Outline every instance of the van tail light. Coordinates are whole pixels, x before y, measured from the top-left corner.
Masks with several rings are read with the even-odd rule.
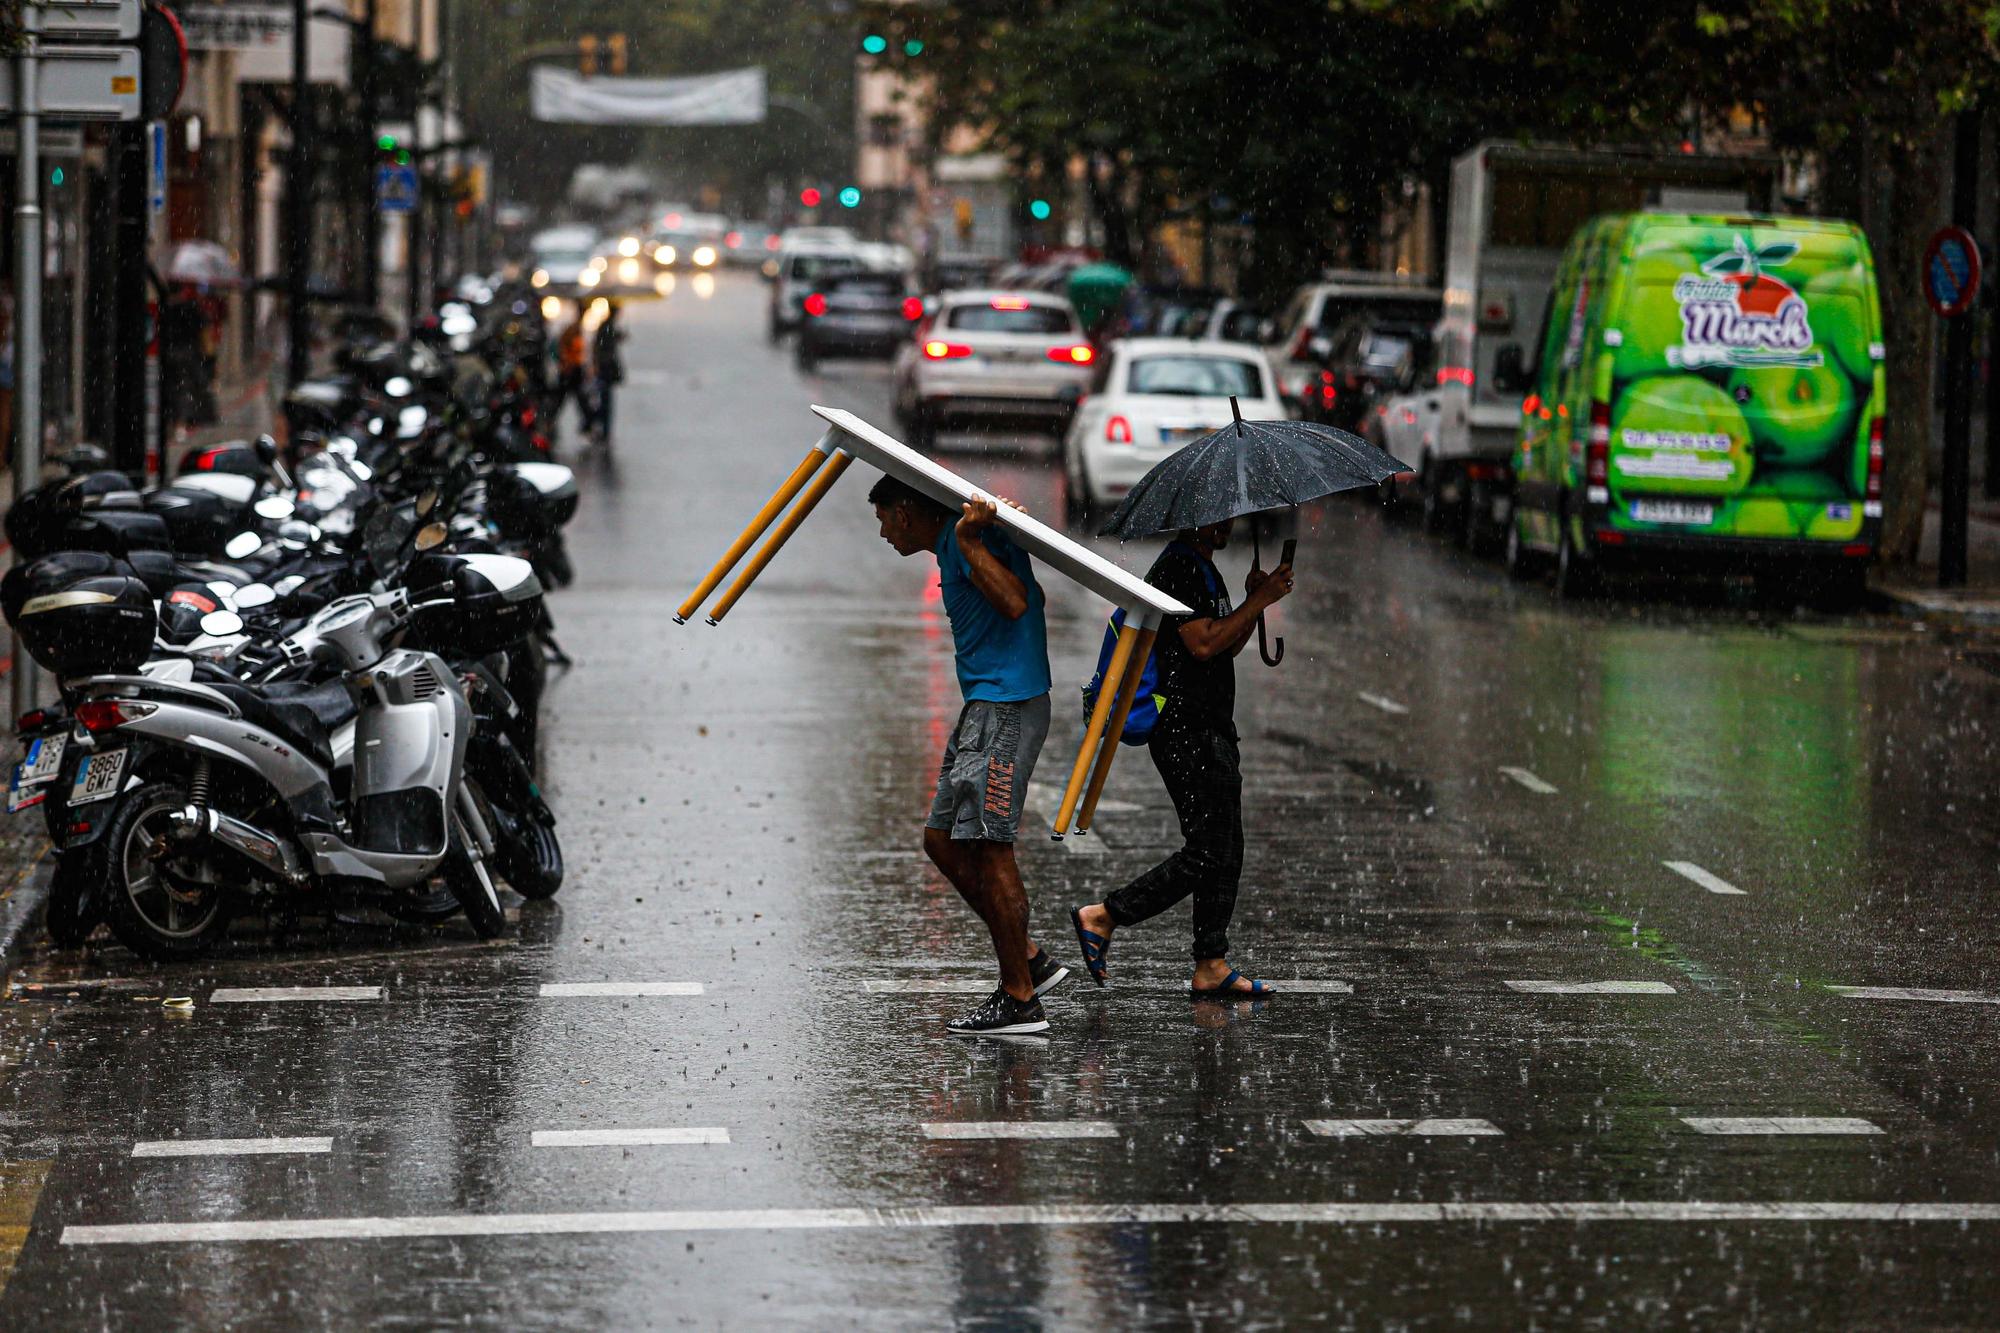
[[[922,318],[924,311],[924,305],[921,298],[912,296],[904,299],[901,305],[902,314],[906,321],[916,321]]]
[[[1113,415],[1107,419],[1105,430],[1105,440],[1107,444],[1132,445],[1135,438],[1130,421],[1124,415]]]
[[[1871,421],[1869,430],[1863,518],[1881,518],[1883,511],[1884,422],[1879,414]]]
[[[802,307],[807,316],[818,317],[824,315],[827,308],[827,300],[823,294],[815,292],[807,295],[802,302]]]
[[[954,359],[972,356],[972,350],[968,345],[937,340],[924,342],[923,353],[926,358],[932,360]]]
[[[1095,360],[1095,350],[1089,344],[1076,344],[1048,348],[1047,355],[1050,360],[1065,364],[1087,365]]]
[[[1474,385],[1475,377],[1473,368],[1462,366],[1441,366],[1436,373],[1436,381],[1439,386],[1454,384],[1463,385],[1469,389]]]
[[[1591,405],[1588,430],[1586,435],[1585,464],[1586,500],[1590,503],[1599,504],[1608,503],[1610,498],[1608,486],[1609,470],[1610,408],[1607,401],[1595,400]]]
[[[117,729],[122,726],[145,718],[157,711],[158,705],[120,700],[93,700],[78,704],[74,714],[84,727],[93,734]]]

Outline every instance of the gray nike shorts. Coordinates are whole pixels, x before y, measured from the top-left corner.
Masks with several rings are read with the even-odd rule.
[[[925,826],[949,831],[953,840],[980,840],[1008,843],[1015,841],[1031,776],[1049,730],[1051,715],[1050,697],[1046,695],[1019,703],[967,702],[943,754],[933,805]]]

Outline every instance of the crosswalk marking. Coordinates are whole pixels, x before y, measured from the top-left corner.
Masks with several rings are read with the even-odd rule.
[[[1826,988],[1834,994],[1856,999],[1918,1001],[1945,1003],[1983,1004],[2000,1004],[2000,995],[1968,990],[1831,985]]]
[[[990,976],[985,978],[941,977],[905,979],[866,978],[860,983],[865,994],[990,994],[997,984]],[[1265,978],[1276,993],[1291,995],[1326,994],[1352,994],[1352,982],[1326,979]],[[1187,981],[1169,982],[1157,977],[1124,979],[1135,988],[1147,990],[1175,989],[1187,990]],[[1252,998],[1247,992],[1233,997],[1248,1000]]]
[[[1562,982],[1537,980],[1506,980],[1503,985],[1518,992],[1533,994],[1576,995],[1605,994],[1676,994],[1675,989],[1667,983],[1651,981]]]
[[[73,1246],[97,1245],[488,1237],[526,1235],[670,1233],[728,1231],[911,1229],[1007,1226],[1074,1227],[1273,1224],[1357,1226],[1454,1223],[1648,1222],[1667,1223],[1839,1222],[1938,1223],[2000,1222],[2000,1202],[1704,1201],[1579,1200],[1365,1203],[1358,1202],[899,1206],[771,1209],[420,1215],[68,1225],[58,1243]]]
[[[1356,698],[1390,715],[1406,715],[1410,711],[1408,707],[1384,696],[1366,691],[1358,691]]]
[[[1537,794],[1556,794],[1558,789],[1526,768],[1506,766],[1501,766],[1498,771],[1528,790]]]
[[[1000,1140],[1103,1138],[1118,1138],[1119,1132],[1114,1124],[1101,1121],[997,1121],[993,1122],[931,1122],[922,1124],[921,1129],[925,1137],[936,1140]]]
[[[383,986],[318,986],[219,988],[211,993],[210,1002],[215,1004],[232,1003],[336,1001],[378,1001],[384,998]]]
[[[1303,1122],[1309,1132],[1324,1137],[1490,1137],[1503,1135],[1503,1131],[1486,1119],[1468,1118],[1427,1118],[1423,1119],[1310,1119]]]
[[[1683,1117],[1682,1122],[1701,1134],[1733,1136],[1800,1135],[1877,1135],[1885,1133],[1880,1127],[1865,1119],[1849,1117]]]
[[[1354,989],[1352,983],[1338,980],[1268,977],[1262,979],[1267,981],[1273,990],[1281,994],[1352,994]]]
[[[689,996],[698,996],[704,993],[704,984],[696,982],[654,981],[650,982],[600,982],[548,983],[541,986],[540,995],[544,998]]]
[[[1667,868],[1697,884],[1713,894],[1735,896],[1745,896],[1745,891],[1716,876],[1697,864],[1685,861],[1668,860],[1661,863]]]
[[[862,983],[865,993],[882,994],[990,994],[997,984],[989,977],[984,979],[945,978],[897,979],[867,979]]]
[[[182,1139],[135,1142],[131,1154],[135,1158],[323,1154],[332,1152],[332,1137],[271,1137],[267,1138],[204,1139]]]
[[[570,1130],[538,1130],[531,1133],[531,1147],[665,1146],[670,1145],[723,1145],[731,1142],[729,1129],[722,1127],[661,1127],[645,1128]]]

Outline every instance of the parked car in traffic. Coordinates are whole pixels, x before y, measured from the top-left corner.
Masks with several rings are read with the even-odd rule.
[[[781,246],[780,235],[772,229],[756,223],[743,223],[725,232],[722,241],[722,258],[724,263],[732,267],[755,268],[776,255]]]
[[[547,294],[574,296],[582,290],[580,277],[591,269],[598,252],[599,236],[595,228],[584,226],[563,226],[541,232],[530,240],[530,279],[532,287]]]
[[[1219,299],[1210,309],[1198,332],[1190,332],[1190,336],[1209,341],[1226,341],[1256,344],[1262,341],[1262,332],[1269,318],[1263,310],[1234,298]]]
[[[1253,345],[1172,338],[1131,338],[1112,343],[1093,374],[1091,383],[1065,434],[1063,455],[1067,503],[1073,517],[1117,503],[1147,471],[1190,441],[1232,422],[1232,396],[1245,420],[1283,420],[1288,414],[1275,389],[1275,376],[1263,350]]]
[[[992,285],[1003,261],[993,256],[947,253],[936,257],[931,262],[928,289],[935,292],[941,292]]]
[[[1366,313],[1388,321],[1427,327],[1436,322],[1442,309],[1443,292],[1397,275],[1357,271],[1329,271],[1322,280],[1298,287],[1270,328],[1267,350],[1279,378],[1279,392],[1303,413],[1312,412],[1319,397],[1320,376],[1332,354],[1334,335],[1350,316]]]
[[[794,329],[803,317],[803,302],[806,296],[836,277],[861,271],[864,266],[849,245],[838,243],[788,241],[778,253],[776,274],[772,277],[767,326],[769,341],[777,342]]]
[[[1075,311],[1066,299],[1048,293],[975,289],[945,294],[914,336],[897,354],[894,378],[894,410],[909,442],[927,448],[940,428],[970,420],[1028,422],[1061,434],[1088,382],[1098,353],[1086,339]]]
[[[833,274],[801,298],[801,317],[796,334],[795,353],[798,369],[811,373],[823,358],[842,356],[891,356],[907,340],[925,312],[923,300],[913,292],[902,272],[862,270]]]
[[[1354,430],[1393,384],[1398,370],[1406,364],[1415,345],[1429,340],[1429,325],[1407,323],[1370,312],[1350,316],[1334,332],[1328,357],[1304,405],[1306,417],[1345,429]]]

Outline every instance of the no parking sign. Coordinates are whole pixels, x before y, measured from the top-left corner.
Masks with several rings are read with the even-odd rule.
[[[1936,314],[1944,318],[1958,317],[1970,309],[1977,295],[1981,279],[1981,261],[1976,241],[1964,227],[1948,226],[1937,232],[1930,241],[1924,261],[1924,286],[1926,299]]]

